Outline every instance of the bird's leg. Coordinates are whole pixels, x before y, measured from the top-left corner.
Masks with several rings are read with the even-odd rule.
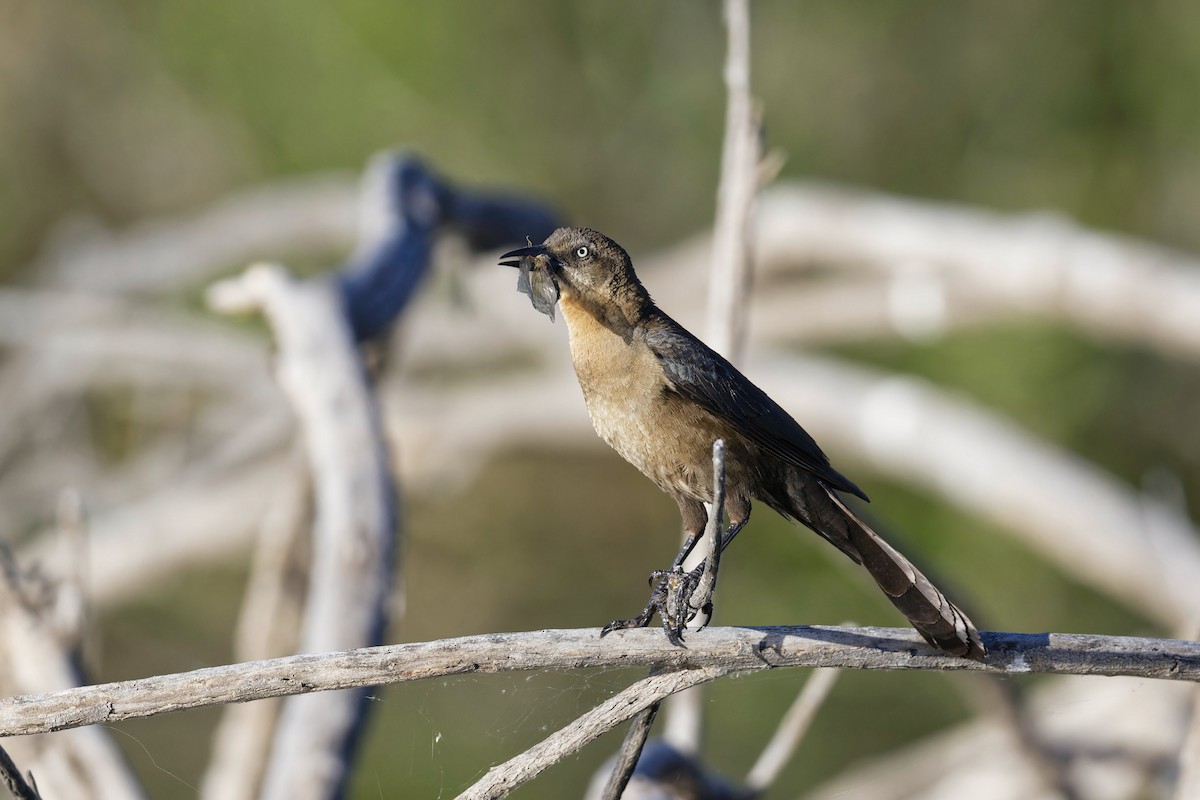
[[[723,552],[729,545],[736,536],[745,526],[749,519],[748,513],[744,518],[738,521],[731,521],[730,525],[723,535],[721,541],[720,550]]]
[[[732,523],[719,537],[721,544],[716,547],[710,547],[702,562],[687,572],[681,566],[695,546],[699,536],[691,536],[670,569],[653,572],[651,578],[654,588],[649,602],[638,617],[628,621],[639,627],[647,625],[654,613],[658,613],[669,641],[676,646],[683,646],[683,634],[689,624],[699,616],[704,616],[704,622],[696,628],[701,630],[713,615],[713,601],[721,553],[749,520],[743,519]],[[613,630],[621,621],[614,621],[604,631]]]
[[[695,547],[700,537],[700,532],[686,531],[683,545],[668,570],[657,570],[650,575],[650,582],[653,587],[648,603],[634,618],[613,620],[601,629],[601,638],[613,630],[646,627],[656,612],[662,617],[667,635],[673,644],[681,645],[682,641],[678,633],[667,627],[668,613],[663,612],[669,607],[677,608],[686,604],[687,594],[682,595],[682,604],[679,600],[679,592],[682,587],[676,580],[674,586],[671,581],[672,576],[687,576],[680,567]]]
[[[711,618],[720,557],[723,552],[749,520],[750,506],[744,499],[735,498],[730,507],[730,526],[722,533],[721,519],[725,504],[724,442],[714,442],[714,502],[709,510],[701,503],[680,501],[680,508],[684,518],[686,536],[684,544],[668,570],[655,572],[651,576],[653,588],[649,601],[640,614],[629,620],[613,620],[601,631],[602,636],[615,629],[646,626],[657,611],[661,619],[664,631],[672,644],[682,647],[684,630],[700,617],[695,629],[703,629]],[[701,539],[701,524],[705,543],[704,556],[700,563],[691,569],[685,569],[685,564]]]
[[[748,515],[739,520],[732,520],[724,533],[712,538],[720,540],[719,546],[710,548],[703,562],[686,574],[685,582],[686,590],[686,619],[673,622],[680,632],[699,615],[704,617],[703,623],[696,629],[702,629],[712,617],[713,609],[712,599],[715,591],[720,558],[725,549],[748,521]]]
[[[668,571],[672,571],[680,569],[687,558],[695,548],[700,539],[702,531],[698,532],[689,532],[685,533],[684,543],[671,565]]]
[[[601,637],[614,630],[642,627],[646,627],[656,612],[660,616],[665,633],[673,645],[682,646],[685,627],[699,614],[712,618],[712,596],[714,592],[720,556],[748,521],[748,515],[743,519],[731,522],[729,526],[720,536],[720,546],[709,549],[703,561],[691,570],[685,571],[682,566],[700,540],[701,533],[688,533],[680,550],[668,570],[658,570],[649,575],[653,590],[645,607],[634,618],[613,620],[602,628]]]

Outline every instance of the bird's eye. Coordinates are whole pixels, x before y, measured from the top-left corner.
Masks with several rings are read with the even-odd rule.
[[[589,248],[585,246],[580,246],[576,252],[576,256],[581,259],[586,258],[589,254]]]

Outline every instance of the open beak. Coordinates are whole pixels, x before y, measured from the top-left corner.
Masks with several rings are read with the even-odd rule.
[[[558,264],[557,260],[544,245],[538,244],[512,251],[501,256],[500,265],[515,267],[520,270],[516,290],[529,296],[535,310],[545,314],[553,321],[554,317],[554,307],[560,296],[558,283],[555,273]]]
[[[539,255],[548,254],[547,248],[542,243],[511,251],[502,255],[499,263],[504,266],[519,267],[521,258],[532,257]]]

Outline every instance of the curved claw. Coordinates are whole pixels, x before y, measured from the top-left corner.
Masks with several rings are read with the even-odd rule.
[[[670,570],[658,570],[651,573],[649,581],[654,587],[649,601],[641,613],[633,618],[613,620],[602,628],[600,634],[601,639],[612,631],[640,627],[646,627],[655,614],[659,615],[665,635],[674,646],[684,647],[684,634],[690,621],[701,611],[711,617],[711,600],[704,603],[704,609],[691,608],[690,601],[698,586],[703,569],[702,565],[690,572],[685,572],[677,567]]]

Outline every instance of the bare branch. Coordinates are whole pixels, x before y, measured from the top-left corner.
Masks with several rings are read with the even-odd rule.
[[[746,302],[751,256],[748,228],[758,187],[757,166],[759,160],[758,131],[750,93],[750,33],[749,0],[724,0],[724,13],[728,37],[728,51],[724,74],[728,95],[726,121],[712,248],[712,268],[709,294],[708,343],[716,350],[734,362],[741,353],[745,336]]]
[[[357,228],[357,190],[354,180],[330,174],[257,186],[225,199],[198,213],[146,222],[119,233],[93,232],[55,244],[34,269],[60,283],[85,291],[140,293],[174,291],[203,282],[224,266],[267,256],[278,258],[342,249],[352,240]]]
[[[841,673],[837,669],[822,668],[814,670],[798,696],[781,721],[775,733],[748,774],[745,782],[748,787],[759,792],[765,791],[775,780],[791,758],[810,726],[813,719],[832,689]]]
[[[611,772],[602,794],[602,800],[620,800],[633,774],[642,753],[660,705],[657,701],[641,711],[633,718],[616,758]]]
[[[49,796],[138,800],[145,795],[108,731],[100,728],[70,731],[60,737],[35,737],[13,741],[15,756],[42,778],[43,790]],[[51,691],[78,686],[81,679],[75,662],[47,621],[43,612],[27,603],[17,568],[4,550],[0,550],[0,640],[4,641],[2,672],[7,691]]]
[[[614,632],[601,641],[596,628],[479,635],[431,642],[392,645],[332,653],[299,655],[47,693],[0,699],[0,737],[45,732],[213,705],[312,692],[390,684],[459,674],[595,667],[658,667],[671,670],[713,667],[742,671],[787,667],[840,667],[866,669],[919,669],[1095,675],[1125,675],[1186,681],[1200,680],[1200,641],[1051,633],[1028,634],[992,632],[983,635],[990,654],[983,663],[934,652],[912,629],[830,626],[793,627],[717,627],[690,634],[686,648],[672,647],[658,630],[639,629]]]
[[[0,781],[16,800],[41,800],[40,796],[29,784],[24,778],[7,752],[0,746]]]
[[[890,272],[920,265],[990,301],[1003,303],[1009,309],[1039,312],[1106,337],[1137,341],[1167,352],[1200,358],[1200,274],[1196,258],[1131,238],[1088,230],[1068,219],[1046,213],[1016,216],[945,204],[932,203],[842,187],[799,183],[773,189],[759,202],[757,245],[763,270],[788,264],[860,264]]]
[[[459,795],[457,800],[484,800],[501,797],[612,728],[675,692],[711,680],[729,672],[726,667],[710,667],[683,670],[650,676],[629,687],[580,717],[570,724],[520,755],[489,770],[485,777]]]
[[[713,442],[712,453],[713,477],[713,501],[708,504],[708,519],[702,535],[681,565],[681,569],[686,572],[703,566],[700,579],[690,598],[685,598],[688,606],[686,614],[695,614],[688,626],[688,630],[700,630],[710,622],[712,599],[716,588],[722,548],[726,474],[725,463],[726,446],[724,440],[719,439]]]
[[[225,312],[262,310],[271,321],[279,346],[278,377],[301,423],[315,489],[316,521],[308,597],[300,648],[310,653],[366,646],[382,640],[390,591],[398,507],[379,412],[336,289],[328,281],[293,281],[280,266],[256,264],[241,277],[221,282],[210,288],[210,303]],[[295,699],[284,705],[263,781],[263,798],[334,797],[345,778],[346,765],[368,704],[362,692],[324,694]]]

